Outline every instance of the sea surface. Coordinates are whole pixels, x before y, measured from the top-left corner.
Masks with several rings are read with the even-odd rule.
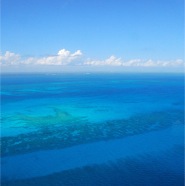
[[[184,79],[183,74],[162,74],[158,73],[154,74],[120,73],[73,73],[59,74],[45,73],[38,74],[1,74],[1,185],[6,186],[184,186]]]

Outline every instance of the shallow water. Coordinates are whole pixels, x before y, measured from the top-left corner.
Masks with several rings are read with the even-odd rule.
[[[184,96],[183,98],[184,84],[183,75],[179,74],[54,74],[3,74],[1,78],[2,92],[1,91],[2,124],[1,129],[2,181],[2,185],[104,185],[183,185],[184,138]]]

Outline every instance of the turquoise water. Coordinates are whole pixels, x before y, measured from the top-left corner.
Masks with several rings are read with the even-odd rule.
[[[184,143],[183,139],[184,135],[184,80],[182,74],[107,74],[100,73],[83,74],[1,74],[1,81],[1,163],[2,167],[1,174],[2,185],[13,185],[17,186],[21,185],[70,185],[79,186],[104,185],[108,186],[137,185],[164,185],[183,185],[184,178]]]

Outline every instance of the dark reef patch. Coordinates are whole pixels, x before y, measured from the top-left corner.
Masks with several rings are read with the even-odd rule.
[[[107,140],[145,133],[150,131],[159,130],[171,126],[171,125],[182,124],[184,123],[184,115],[183,111],[175,110],[168,110],[164,112],[154,112],[149,114],[132,116],[128,119],[116,120],[112,120],[100,123],[91,123],[83,118],[82,119],[73,117],[70,114],[56,110],[56,115],[54,116],[35,117],[25,116],[20,116],[23,122],[27,122],[27,127],[35,125],[38,129],[38,131],[25,134],[21,134],[16,136],[8,137],[2,137],[1,142],[1,156],[15,155],[17,154],[31,152],[39,150],[64,148],[80,144],[93,142],[101,140]]]

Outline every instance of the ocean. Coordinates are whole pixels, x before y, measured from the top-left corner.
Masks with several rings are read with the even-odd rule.
[[[183,74],[167,73],[163,74],[157,73],[68,73],[61,74],[57,73],[37,73],[33,74],[29,73],[25,74],[1,74],[1,186],[120,186],[184,186],[184,78]]]

